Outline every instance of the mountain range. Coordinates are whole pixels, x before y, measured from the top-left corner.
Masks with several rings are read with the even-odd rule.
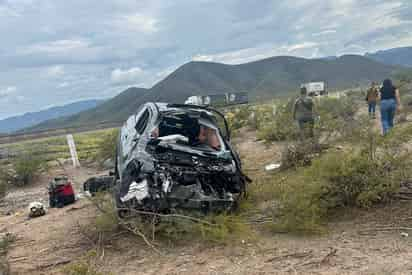
[[[386,50],[379,51],[374,53],[369,53],[365,54],[365,56],[375,60],[386,64],[397,65],[408,67],[412,67],[412,47],[403,47],[399,48],[395,48]]]
[[[0,120],[0,133],[9,133],[17,131],[40,123],[44,121],[60,117],[70,116],[85,110],[94,108],[103,102],[103,100],[86,100],[69,104],[62,106],[53,107],[43,110],[36,112],[32,112],[26,113],[22,115],[10,117],[2,120]]]
[[[367,85],[372,81],[379,81],[402,69],[402,67],[380,63],[368,57],[356,55],[345,55],[337,58],[319,59],[309,59],[286,56],[279,56],[239,65],[230,65],[207,62],[190,62],[183,65],[150,89],[129,88],[112,99],[92,109],[84,111],[72,116],[47,121],[33,127],[29,130],[40,130],[61,127],[74,127],[93,123],[123,121],[138,108],[140,104],[150,101],[157,101],[181,103],[188,97],[194,95],[221,94],[228,92],[247,91],[251,100],[263,100],[296,92],[301,83],[313,81],[326,81],[329,90],[345,89]]]

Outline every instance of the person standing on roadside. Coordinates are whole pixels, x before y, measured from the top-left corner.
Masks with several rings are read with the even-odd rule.
[[[300,135],[302,139],[307,137],[312,138],[314,137],[314,103],[311,97],[308,96],[306,87],[302,87],[300,91],[300,96],[296,100],[294,104],[293,111],[293,119],[297,121],[299,126],[300,131]]]
[[[379,95],[380,102],[381,122],[383,131],[383,135],[386,135],[389,131],[389,130],[393,128],[395,115],[397,111],[400,112],[401,108],[401,104],[399,91],[392,83],[391,79],[385,79]]]
[[[367,92],[366,100],[368,104],[368,109],[369,117],[373,118],[374,119],[376,118],[375,113],[377,100],[379,96],[379,91],[377,86],[375,82],[372,82],[371,86],[367,91]]]

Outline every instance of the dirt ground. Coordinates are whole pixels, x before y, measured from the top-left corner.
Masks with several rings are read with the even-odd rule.
[[[98,269],[104,274],[273,274],[412,274],[412,201],[395,203],[381,208],[369,210],[357,210],[337,216],[329,226],[329,233],[319,236],[296,236],[288,234],[270,234],[260,233],[257,241],[252,243],[244,242],[234,243],[226,246],[197,243],[161,246],[162,256],[147,247],[141,240],[133,239],[129,236],[118,235],[110,245],[104,248],[104,252],[97,260]],[[79,195],[81,185],[88,177],[108,172],[86,167],[75,169],[66,167],[66,171],[59,170],[44,176],[34,185],[24,189],[12,191],[7,198],[10,207],[0,215],[0,233],[10,232],[16,235],[17,239],[10,248],[8,259],[13,274],[61,274],[61,270],[66,264],[76,262],[94,247],[82,232],[81,228],[93,222],[96,212],[92,204],[85,198],[79,199],[74,205],[59,209],[49,209],[46,216],[28,220],[25,212],[28,202],[35,200],[47,201],[47,183],[53,176],[64,172],[73,180]],[[242,131],[235,140],[246,168],[260,174],[265,174],[264,165],[279,162],[281,146],[277,145],[269,146],[255,140],[254,132]]]

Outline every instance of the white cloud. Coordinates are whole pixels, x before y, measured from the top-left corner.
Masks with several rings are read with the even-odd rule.
[[[1,88],[0,89],[0,97],[7,97],[14,94],[17,90],[17,87],[15,86],[7,86],[9,87]]]
[[[157,19],[151,16],[143,14],[137,13],[133,14],[125,15],[119,17],[115,19],[114,24],[118,29],[124,30],[132,32],[138,32],[148,34],[154,33],[158,31],[157,23],[158,23]]]
[[[307,56],[313,54],[313,49],[320,44],[313,42],[304,42],[302,43],[287,45],[262,45],[257,47],[251,48],[242,49],[233,51],[209,55],[202,54],[196,55],[191,59],[194,61],[220,62],[228,64],[240,64],[254,61],[279,55],[286,55]]]
[[[321,36],[326,35],[335,34],[338,32],[334,29],[328,29],[320,32],[314,33],[313,32],[312,36]]]
[[[318,45],[318,43],[312,42],[304,42],[302,43],[289,46],[283,46],[287,48],[287,52],[293,52],[297,50],[302,49],[312,48]]]
[[[63,83],[59,83],[57,86],[57,88],[64,88],[70,86],[70,83],[68,82],[61,82]]]
[[[116,69],[111,72],[111,79],[112,83],[116,84],[135,83],[136,83],[143,74],[144,72],[141,68],[137,67],[134,67],[127,70],[117,69]]]
[[[21,103],[26,101],[26,97],[22,95],[18,95],[11,100],[13,103]]]
[[[57,66],[52,66],[47,68],[45,72],[45,76],[47,77],[51,77],[52,78],[61,76],[65,74],[64,66],[60,65],[55,65]]]
[[[4,6],[0,6],[0,18],[9,17],[18,17],[21,15],[18,12],[8,7]]]
[[[9,87],[1,88],[0,89],[0,102],[6,104],[18,105],[24,102],[27,99],[22,95],[20,95],[16,93],[18,89],[17,88],[16,86],[7,86]]]
[[[30,45],[19,49],[16,51],[20,54],[68,54],[80,49],[86,49],[90,47],[90,43],[85,40],[59,40],[55,41],[52,41]]]

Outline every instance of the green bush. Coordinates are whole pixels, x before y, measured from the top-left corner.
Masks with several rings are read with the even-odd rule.
[[[4,198],[6,196],[8,187],[8,183],[2,180],[0,180],[0,200]]]
[[[378,157],[371,159],[369,154],[364,150],[357,149],[348,152],[332,151],[312,160],[311,165],[307,167],[302,167],[292,172],[287,171],[265,182],[266,193],[270,193],[278,203],[273,210],[275,223],[271,225],[276,231],[309,232],[320,232],[327,221],[330,214],[333,214],[335,210],[348,207],[370,207],[377,203],[383,203],[389,201],[398,190],[401,183],[410,177],[409,167],[411,162],[406,155],[389,156],[381,152]],[[260,194],[254,192],[254,201],[259,201]]]
[[[62,273],[66,275],[109,275],[113,273],[103,273],[98,271],[96,262],[97,252],[94,250],[92,250],[88,252],[83,256],[82,256],[81,260],[77,262],[71,263],[67,265],[62,269]]]
[[[258,130],[257,137],[268,142],[275,141],[294,140],[298,138],[298,131],[296,123],[293,119],[292,109],[293,107],[293,101],[290,101],[286,104],[278,104],[274,113],[273,106],[267,106],[256,110],[257,126]]]
[[[114,201],[113,200],[111,194],[105,192],[101,192],[91,199],[94,205],[96,205],[99,210],[99,215],[96,216],[95,224],[96,232],[100,234],[103,234],[116,232],[119,228],[119,217],[118,217]]]
[[[227,112],[226,112],[225,116],[227,121],[228,122],[230,131],[234,131],[247,126],[251,126],[252,116],[253,111],[252,107],[251,107],[247,105],[243,105],[245,106],[240,106],[233,109]]]
[[[158,238],[170,241],[194,241],[192,240],[203,241],[208,243],[227,244],[234,241],[254,241],[254,232],[248,223],[240,216],[233,214],[223,214],[215,215],[211,214],[205,217],[199,217],[199,221],[175,217],[166,218],[162,218],[160,223],[156,224],[156,234]]]
[[[323,138],[327,143],[330,138],[338,138],[345,139],[356,134],[355,131],[364,128],[364,121],[356,119],[355,115],[358,108],[358,105],[352,97],[345,97],[337,98],[325,97],[318,100],[315,105],[315,110],[318,118],[315,124],[315,128],[318,136]]]
[[[281,154],[281,167],[283,170],[293,168],[310,165],[313,159],[321,153],[321,148],[319,144],[313,139],[298,141],[293,141],[286,144]]]
[[[108,159],[115,159],[116,154],[117,138],[118,140],[119,131],[118,129],[114,129],[104,133],[104,137],[99,141],[97,145],[98,149],[97,151],[96,158],[99,162],[103,162]]]
[[[5,197],[5,196],[7,192],[9,182],[8,181],[8,175],[7,171],[3,168],[0,168],[0,200]]]
[[[9,263],[7,259],[7,256],[10,245],[15,242],[16,238],[16,236],[10,233],[6,233],[0,237],[0,274],[2,274],[6,275],[11,274],[10,269]]]
[[[5,233],[7,234],[3,234],[0,239],[0,255],[4,255],[7,254],[9,248],[11,244],[13,244],[16,240],[16,236],[11,233]]]
[[[63,274],[68,275],[103,275],[106,273],[101,273],[96,270],[96,268],[89,263],[85,262],[78,262],[76,263],[72,263],[67,266],[63,268]]]
[[[347,153],[334,153],[325,155],[324,157],[313,161],[312,167],[305,171],[305,178],[314,181],[319,182],[322,186],[321,200],[324,208],[329,210],[348,206],[370,207],[375,203],[387,201],[391,196],[399,187],[402,180],[398,172],[405,167],[379,160],[371,160],[368,155],[352,152]]]
[[[99,212],[97,216],[92,230],[94,235],[99,235],[101,239],[106,240],[110,239],[111,234],[115,234],[122,229],[126,229],[130,232],[139,232],[136,236],[144,236],[151,241],[164,241],[168,242],[191,241],[195,240],[223,244],[236,240],[253,240],[254,232],[243,218],[235,214],[203,215],[183,212],[176,215],[160,215],[145,213],[141,213],[132,210],[127,217],[119,218],[117,214],[117,210],[114,203],[109,194],[102,193],[91,199],[93,204],[98,208]]]
[[[323,97],[314,100],[315,104],[314,110],[315,118],[315,133],[317,137],[329,137],[335,134],[342,136],[351,135],[353,130],[356,129],[357,123],[355,117],[357,106],[352,98],[348,97],[337,98],[327,97]],[[256,116],[258,133],[257,134],[258,138],[268,141],[290,141],[297,140],[299,136],[299,132],[296,121],[293,118],[293,108],[294,100],[290,100],[283,104],[278,103],[274,114],[272,105],[264,105],[256,109]]]
[[[16,185],[21,186],[30,184],[40,175],[41,171],[47,168],[47,163],[42,159],[40,154],[35,152],[27,152],[20,155],[13,161],[13,169],[15,173],[15,177],[12,178],[11,182]]]

